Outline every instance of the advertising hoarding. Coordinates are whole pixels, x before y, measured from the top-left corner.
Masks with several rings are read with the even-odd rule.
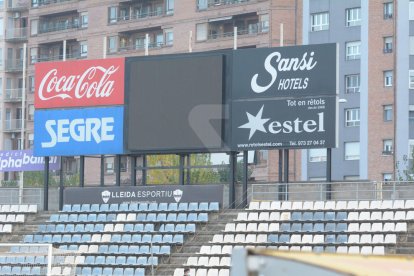
[[[125,58],[114,58],[112,59],[86,60],[82,60],[58,62],[44,62],[35,64],[35,108],[50,108],[92,106],[113,105],[120,105],[124,104],[124,82]]]
[[[12,150],[8,151],[0,151],[0,172],[23,171],[40,171],[44,170],[44,157],[38,157],[34,156],[32,150]],[[60,165],[59,158],[54,156],[50,157],[49,164],[49,170],[60,170]]]
[[[36,156],[71,156],[93,154],[123,154],[123,137],[124,107],[104,107],[100,108],[92,108],[57,110],[35,110],[34,148],[34,152]]]

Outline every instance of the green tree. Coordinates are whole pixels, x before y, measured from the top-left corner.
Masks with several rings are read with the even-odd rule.
[[[230,170],[229,166],[225,167],[224,167],[219,170],[220,182],[222,182],[224,183],[229,181],[229,176]],[[237,162],[236,169],[236,182],[242,182],[243,178],[243,162],[244,161],[240,160]],[[249,167],[248,166],[248,171],[247,173],[248,179],[251,177],[253,170]]]

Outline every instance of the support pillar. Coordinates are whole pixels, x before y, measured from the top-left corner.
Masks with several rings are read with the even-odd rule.
[[[47,156],[43,159],[45,160],[44,173],[44,207],[44,211],[48,211],[48,198],[49,192],[48,194],[49,184],[49,164],[50,158],[51,157]]]
[[[248,188],[248,151],[243,151],[243,186],[242,190],[243,196],[243,207],[246,208],[247,208],[248,202],[248,194],[247,196]]]
[[[136,184],[136,156],[130,156],[130,167],[131,173],[130,171],[131,175],[130,176],[131,180],[131,184],[132,186],[136,186],[137,182]]]

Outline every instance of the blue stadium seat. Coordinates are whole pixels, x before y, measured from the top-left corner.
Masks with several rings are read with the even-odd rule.
[[[134,256],[129,256],[127,259],[126,264],[129,265],[133,265],[137,262],[137,258]],[[125,272],[124,273],[125,275]]]
[[[119,265],[125,265],[126,263],[126,257],[124,256],[120,256],[116,257],[116,264]]]
[[[38,226],[38,231],[41,232],[45,232],[46,230],[46,225],[41,224],[41,225]]]
[[[109,209],[110,212],[117,212],[119,209],[119,205],[117,204],[110,204]]]
[[[25,262],[25,257],[23,256],[17,256],[16,259],[16,263],[19,264],[24,264]]]
[[[52,235],[46,234],[47,235],[43,235],[42,242],[43,243],[51,243],[52,241]]]
[[[138,213],[136,217],[137,222],[138,221],[142,221],[141,222],[146,220],[146,214],[144,213]]]
[[[52,214],[50,217],[49,221],[52,222],[58,222],[59,220],[59,215],[57,214]]]
[[[188,203],[179,203],[178,207],[178,211],[188,211]]]
[[[110,213],[112,214],[108,214],[106,218],[106,221],[116,221],[116,214]]]
[[[33,243],[33,235],[25,235],[23,241],[25,243]]]
[[[86,231],[84,229],[84,224],[76,224],[74,231],[75,232],[82,232]]]
[[[102,276],[112,276],[113,272],[113,269],[110,267],[104,267],[103,271],[102,272]]]
[[[318,253],[322,253],[324,250],[323,246],[314,246],[312,250],[313,252]]]
[[[347,231],[347,223],[337,223],[336,226],[336,232],[343,232]]]
[[[131,234],[123,234],[121,240],[122,243],[131,243]]]
[[[173,213],[169,213],[167,216],[167,220],[165,221],[170,222],[176,222],[177,220],[177,214]]]
[[[343,220],[347,220],[348,214],[347,212],[337,212],[336,215],[336,220],[343,221]]]
[[[167,220],[167,214],[165,213],[160,213],[157,215],[157,219],[155,219],[159,222],[166,222]]]
[[[94,232],[104,232],[104,225],[102,224],[95,224],[94,227]]]
[[[106,264],[109,265],[115,265],[116,257],[114,256],[107,256],[106,259]]]
[[[147,257],[139,256],[141,257],[138,257],[136,261],[136,265],[147,265]]]
[[[63,224],[57,224],[55,230],[55,232],[65,232],[65,225]]]
[[[68,214],[60,214],[59,217],[59,221],[62,222],[68,222],[69,216]]]
[[[118,253],[121,254],[127,254],[125,255],[129,254],[129,246],[127,245],[121,245],[120,247],[119,245]]]
[[[108,212],[109,210],[109,204],[101,204],[99,210],[101,212]]]
[[[187,214],[185,213],[178,213],[177,218],[176,222],[177,221],[178,222],[186,222],[187,220]]]
[[[113,254],[115,253],[116,254],[118,253],[119,249],[118,245],[110,245],[108,249],[108,253]]]
[[[105,264],[106,260],[105,262],[105,256],[96,256],[95,260],[95,264],[100,265],[101,265]]]
[[[208,214],[206,213],[199,213],[198,216],[198,220],[196,221],[201,222],[208,222]]]
[[[98,248],[98,253],[107,253],[108,251],[108,245],[100,245]]]
[[[302,224],[300,223],[293,223],[291,229],[293,231],[297,232],[302,230]]]
[[[135,272],[133,276],[145,276],[145,269],[143,268],[137,268],[136,267]]]
[[[100,208],[99,204],[92,204],[90,208],[90,212],[99,212]]]
[[[91,205],[89,204],[82,204],[81,207],[80,211],[83,212],[90,212],[91,210]]]
[[[129,204],[125,203],[123,203],[119,205],[119,211],[124,212],[129,211]]]
[[[75,234],[73,235],[72,236],[72,241],[70,242],[75,243],[80,243],[81,241],[81,235],[79,234]]]
[[[81,240],[81,242],[86,243],[91,241],[91,234],[83,234]]]
[[[166,203],[159,203],[158,207],[158,211],[168,211],[168,204]]]
[[[151,203],[150,203],[148,207],[148,211],[158,211],[158,204],[154,202],[153,202]]]
[[[173,231],[182,233],[187,231],[185,229],[185,224],[177,224],[176,223],[175,228]],[[174,228],[174,225],[171,226]],[[170,232],[172,232],[171,230]]]
[[[30,275],[31,273],[31,268],[27,266],[23,266],[21,270],[21,275]]]
[[[324,212],[315,212],[313,215],[313,220],[318,221],[323,221],[324,219]]]
[[[146,255],[150,254],[150,247],[147,245],[142,245],[144,246],[140,246],[139,250],[139,254],[142,255]]]
[[[55,232],[55,225],[53,224],[50,224],[46,225],[46,232]]]
[[[155,244],[159,243],[163,243],[163,236],[160,234],[155,234],[157,235],[153,235],[152,238],[152,243]],[[172,240],[172,236],[170,234],[171,238],[171,242]],[[166,236],[165,234],[164,236]]]
[[[16,262],[16,258],[13,256],[7,256],[6,259],[5,263],[11,264],[15,264]]]
[[[120,268],[118,267],[114,269],[113,272],[113,276],[124,276],[123,269],[124,268]]]
[[[185,230],[187,232],[189,232],[194,233],[196,230],[196,225],[194,224],[187,224]]]
[[[86,256],[84,263],[84,264],[91,265],[95,263],[95,257],[93,256]]]
[[[132,224],[125,224],[124,227],[124,232],[134,232],[134,225]]]
[[[90,224],[86,224],[84,228],[84,232],[94,232],[94,224],[88,223]]]
[[[181,234],[176,234],[175,236],[174,234],[173,241],[171,241],[175,244],[183,244],[184,240],[184,236]]]
[[[71,210],[71,205],[65,204],[62,209],[63,212],[70,212]]]
[[[325,246],[324,251],[328,253],[336,253],[336,249],[335,246]]]
[[[209,206],[209,210],[212,211],[219,211],[219,203],[217,202],[211,202]]]
[[[327,234],[329,235],[325,235],[325,243],[335,243],[336,239],[335,235],[333,234]]]
[[[335,219],[335,212],[328,211],[330,212],[326,212],[325,215],[325,220],[330,221],[334,221]]]
[[[79,247],[78,245],[74,244],[68,246],[68,250],[73,251],[77,251]]]
[[[302,219],[302,213],[300,212],[292,212],[291,215],[291,220],[297,220],[301,221]]]
[[[142,235],[142,237],[141,242],[144,243],[151,243],[152,237],[153,236],[149,234],[146,234]]]
[[[290,235],[284,234],[283,234],[279,236],[279,243],[289,243],[290,241]]]
[[[324,224],[322,223],[316,223],[314,226],[314,231],[317,232],[321,232],[325,231],[324,226]]]
[[[171,247],[167,245],[162,245],[164,246],[161,246],[159,254],[168,255],[171,253]]]
[[[188,210],[191,211],[198,211],[198,203],[196,202],[190,202],[188,205]]]
[[[79,214],[78,218],[77,216],[77,221],[80,222],[88,222],[88,215],[86,214]]]
[[[290,223],[282,223],[280,227],[280,231],[290,231]]]
[[[336,242],[341,244],[346,243],[347,243],[348,240],[347,235],[343,234],[339,234],[341,235],[337,235],[337,237]]]
[[[10,252],[13,253],[19,253],[21,248],[20,246],[11,246],[10,248]],[[1,262],[1,258],[4,256],[0,256],[0,264]]]
[[[125,268],[124,271],[124,275],[133,275],[134,273],[134,268],[128,267],[129,268]],[[135,258],[137,257],[132,257]],[[127,262],[128,264],[128,261]]]
[[[62,235],[58,234],[60,235],[53,235],[52,238],[52,243],[60,243],[62,239]]]
[[[154,265],[154,266],[158,265],[158,257],[154,256],[152,257],[148,257],[147,262],[148,265]]]
[[[144,230],[144,225],[142,224],[135,224],[134,228],[134,232],[143,232]]]
[[[43,256],[36,256],[35,259],[34,263],[37,264],[45,264],[46,262],[45,257]]]
[[[173,232],[175,231],[175,227],[174,224],[166,224],[164,230],[164,232]]]
[[[37,234],[33,236],[33,241],[34,243],[38,243],[42,242],[43,238],[43,235],[41,235]]]
[[[302,217],[302,219],[308,221],[313,220],[313,212],[303,212]]]
[[[68,233],[75,232],[75,225],[73,224],[68,224],[65,226],[65,230],[64,232]]]
[[[142,239],[142,238],[141,234],[133,234],[131,240],[132,243],[140,243]]]
[[[73,206],[72,204],[71,212],[80,212],[81,207],[80,204],[74,204]]]
[[[158,254],[159,254],[160,250],[160,246],[158,245],[153,245],[153,246],[149,248],[151,254],[152,253],[153,255]]]
[[[311,223],[304,223],[302,226],[302,231],[309,232],[313,231],[313,224]]]
[[[146,219],[146,221],[152,222],[156,222],[157,220],[157,214],[155,213],[148,213]]]
[[[111,236],[111,243],[117,243],[121,242],[121,234],[115,234]]]
[[[176,203],[169,203],[168,207],[168,211],[178,211],[178,204]]]
[[[335,230],[335,223],[326,223],[325,227],[325,231],[334,232]]]
[[[209,207],[208,202],[201,202],[199,205],[199,211],[209,211]]]
[[[21,267],[19,266],[13,266],[12,269],[11,274],[14,275],[20,275],[21,273]]]
[[[144,232],[154,232],[155,226],[154,228],[154,224],[145,224],[144,228]]]
[[[139,253],[140,249],[141,248],[137,245],[131,245],[130,247],[129,245],[128,252],[130,254],[137,255]]]
[[[31,264],[35,262],[35,256],[31,255],[32,256],[26,256],[25,262],[28,264]]]
[[[90,267],[83,267],[82,269],[81,276],[90,276],[92,273],[92,268]]]
[[[139,210],[138,207],[139,209],[139,204],[137,203],[130,203],[129,206],[129,211],[135,211],[135,212]]]
[[[139,205],[139,209],[137,210],[142,211],[148,211],[148,203],[140,203]]]
[[[98,215],[94,213],[93,214],[89,214],[88,217],[88,221],[91,222],[105,222],[106,220],[106,214],[98,214]]]
[[[102,276],[102,267],[94,267],[92,271],[92,276]]]
[[[12,270],[11,266],[2,266],[1,269],[1,274],[4,275],[11,274],[11,270]]]

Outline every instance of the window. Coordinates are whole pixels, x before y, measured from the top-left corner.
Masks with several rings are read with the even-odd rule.
[[[2,17],[0,17],[0,28],[1,32],[0,33],[0,37],[3,37],[4,27],[4,22]]]
[[[409,4],[409,20],[414,20],[414,1],[410,1]]]
[[[321,162],[326,161],[326,149],[309,149],[309,162]]]
[[[35,89],[35,80],[34,76],[30,76],[28,77],[29,87],[29,93],[34,93]]]
[[[409,89],[414,89],[414,70],[409,70]]]
[[[31,3],[32,3],[32,7],[38,7],[38,1],[40,0],[32,0]]]
[[[393,49],[393,38],[391,37],[384,37],[384,47],[383,52],[386,53],[392,53]]]
[[[392,181],[393,177],[392,173],[383,173],[383,181]]]
[[[81,41],[80,44],[80,56],[83,57],[87,57],[88,53],[88,48],[87,41]]]
[[[316,31],[327,30],[329,29],[329,14],[328,12],[325,12],[321,13],[311,14],[311,30],[312,32]]]
[[[267,14],[263,14],[265,15],[261,15],[260,20],[261,32],[268,32],[269,30],[269,15]]]
[[[384,140],[383,141],[383,150],[382,154],[385,155],[391,155],[393,152],[393,140],[391,139],[386,139]]]
[[[29,149],[33,149],[34,143],[34,134],[29,134],[28,137],[28,145]]]
[[[196,40],[199,41],[207,40],[207,23],[196,24]]]
[[[351,8],[346,10],[346,26],[350,27],[351,26],[357,26],[361,25],[361,8],[359,7],[357,8]]]
[[[351,109],[346,109],[345,112],[345,125],[346,127],[350,127],[359,126],[360,124],[360,109],[358,108],[355,108]]]
[[[207,1],[208,0],[197,0],[197,4],[198,10],[202,10],[207,9],[208,6]]]
[[[349,75],[345,76],[345,93],[349,94],[354,93],[359,93],[360,91],[360,75],[358,74],[352,74],[354,75]]]
[[[108,10],[108,22],[111,23],[115,23],[117,22],[118,8],[119,7],[109,7]]]
[[[80,14],[81,22],[81,28],[85,28],[88,27],[88,12],[83,12]]]
[[[387,87],[391,87],[393,84],[393,71],[389,71],[391,70],[387,71],[384,71],[384,86]]]
[[[117,51],[116,46],[116,41],[117,37],[113,36],[114,37],[108,37],[108,51],[109,53],[113,53]]]
[[[105,159],[105,172],[109,174],[114,173],[114,165],[113,158],[109,158],[107,158],[111,160],[109,160]]]
[[[359,160],[360,158],[360,143],[358,142],[345,142],[345,160]]]
[[[409,53],[410,55],[414,55],[414,36],[410,36],[409,39]]]
[[[387,2],[389,3],[384,3],[384,19],[391,19],[393,16],[393,2]]]
[[[166,0],[166,10],[167,14],[173,14],[174,12],[174,0]]]
[[[34,119],[34,113],[35,109],[33,104],[29,104],[28,107],[28,120],[33,121]]]
[[[165,36],[165,42],[167,46],[169,46],[173,45],[174,38],[173,34],[173,30],[171,27],[170,29],[166,29],[164,30]]]
[[[353,60],[360,59],[360,41],[357,41],[353,42],[347,42],[346,45],[346,59],[349,60]]]
[[[383,108],[383,119],[385,122],[390,121],[392,121],[393,115],[393,110],[392,105],[384,105]]]
[[[34,19],[36,20],[31,20],[30,23],[31,23],[30,26],[30,34],[33,36],[38,34],[38,19]]]

